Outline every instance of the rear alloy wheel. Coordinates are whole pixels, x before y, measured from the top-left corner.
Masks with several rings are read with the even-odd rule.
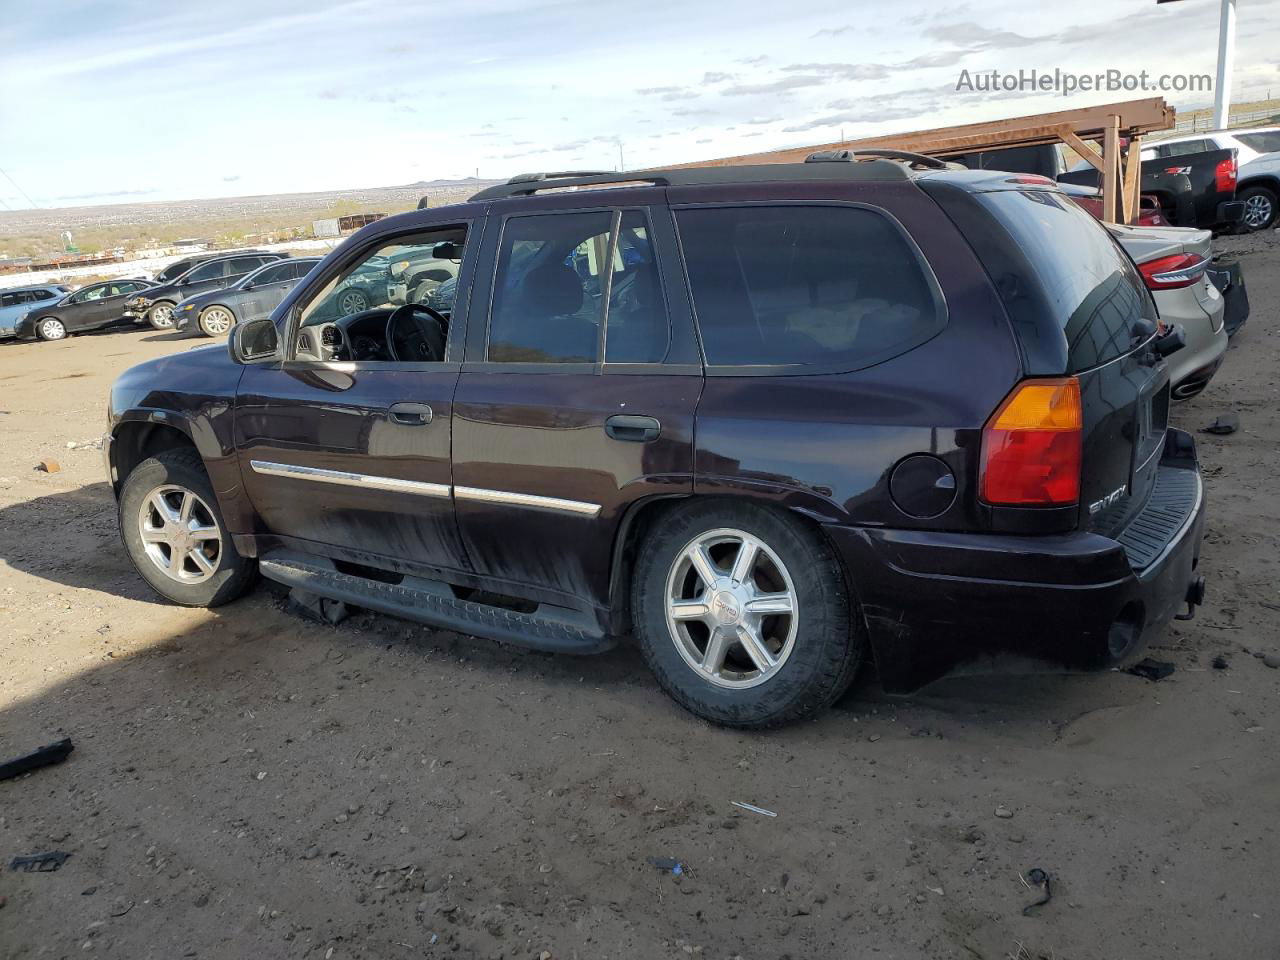
[[[159,330],[172,329],[174,325],[173,304],[165,301],[161,301],[154,304],[148,309],[147,318],[152,327]]]
[[[201,330],[209,337],[218,337],[225,336],[236,322],[236,317],[226,306],[216,305],[207,308],[200,313],[198,322]]]
[[[1244,204],[1244,214],[1241,222],[1246,231],[1253,232],[1265,229],[1274,222],[1278,209],[1278,201],[1276,193],[1267,187],[1259,186],[1252,186],[1241,191],[1238,197]]]
[[[656,524],[642,546],[634,575],[632,601],[634,629],[650,668],[665,691],[692,712],[715,723],[746,728],[775,726],[814,716],[831,705],[849,686],[861,658],[863,639],[852,615],[842,567],[825,540],[817,531],[783,514],[749,504],[694,501],[676,506]]]
[[[341,293],[336,301],[339,312],[342,316],[352,316],[369,309],[370,302],[369,298],[362,290],[350,288]]]
[[[48,317],[37,321],[36,328],[39,339],[47,341],[63,340],[67,335],[66,328],[62,321],[52,317]]]

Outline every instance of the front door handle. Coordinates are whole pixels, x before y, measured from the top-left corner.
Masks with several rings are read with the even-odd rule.
[[[389,407],[387,417],[391,422],[402,425],[425,425],[431,423],[433,416],[432,408],[426,404],[410,402],[399,402],[393,404]]]
[[[610,438],[621,441],[638,442],[650,442],[659,438],[661,431],[661,423],[656,419],[648,416],[626,415],[609,416],[605,423],[605,431]]]

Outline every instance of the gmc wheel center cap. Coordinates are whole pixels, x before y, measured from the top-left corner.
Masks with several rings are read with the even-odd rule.
[[[713,614],[720,623],[728,625],[737,623],[740,619],[742,610],[740,601],[730,590],[721,590],[712,597],[711,606]]]

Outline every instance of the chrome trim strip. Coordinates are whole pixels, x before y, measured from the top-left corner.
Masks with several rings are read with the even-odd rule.
[[[598,516],[602,509],[602,505],[597,504],[551,497],[460,486],[455,486],[454,491],[455,497],[472,501],[538,508],[592,517]]]
[[[368,475],[325,469],[255,460],[251,460],[250,465],[254,472],[271,476],[277,476],[370,489],[375,489],[448,499],[451,493],[450,485]]]

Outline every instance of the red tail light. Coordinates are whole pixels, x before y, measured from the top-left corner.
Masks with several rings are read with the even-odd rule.
[[[1003,402],[989,420],[983,431],[980,473],[980,497],[987,504],[1019,506],[1061,506],[1078,503],[1081,466],[1082,416],[1079,381],[1072,377],[1056,379],[1033,379],[1022,382]]]
[[[1219,162],[1215,168],[1215,185],[1218,192],[1235,192],[1238,173],[1237,161],[1234,152],[1230,157]]]
[[[1208,261],[1194,254],[1175,254],[1138,265],[1147,288],[1154,290],[1176,289],[1191,286],[1203,277]]]

